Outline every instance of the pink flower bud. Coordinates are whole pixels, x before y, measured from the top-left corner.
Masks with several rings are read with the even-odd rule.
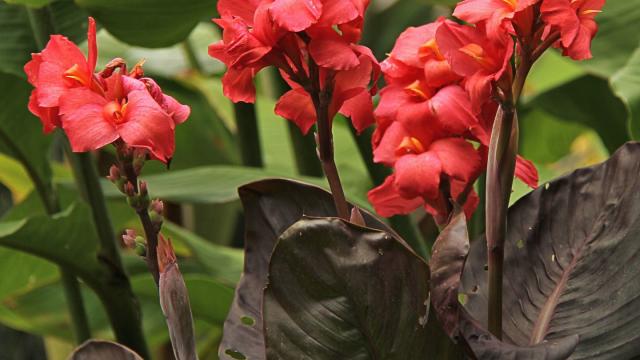
[[[127,182],[124,187],[124,192],[128,197],[132,197],[136,195],[135,193],[135,189],[132,183],[131,182]]]
[[[137,236],[135,230],[131,229],[126,229],[124,234],[122,236],[123,241],[126,247],[132,249],[136,247],[136,238]]]
[[[140,181],[139,186],[139,195],[143,197],[148,195],[148,190],[147,183],[144,181]]]
[[[159,215],[163,215],[164,209],[164,205],[162,201],[158,199],[156,199],[151,202],[150,209],[153,212]]]
[[[119,168],[115,165],[113,165],[110,167],[109,174],[107,177],[110,181],[114,183],[118,181],[121,177],[121,174]]]

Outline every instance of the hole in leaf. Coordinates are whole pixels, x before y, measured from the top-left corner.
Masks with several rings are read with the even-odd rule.
[[[249,316],[242,316],[241,319],[242,324],[248,326],[253,326],[255,323],[255,319]]]
[[[518,249],[522,249],[524,246],[524,241],[520,239],[520,241],[519,239],[516,243],[516,245]]]
[[[479,288],[478,285],[474,285],[471,291],[474,293],[478,292]]]
[[[245,360],[247,359],[245,355],[240,352],[236,350],[231,349],[227,349],[226,351],[225,349],[225,354],[226,354],[235,359],[240,360]]]
[[[460,304],[465,305],[467,303],[468,297],[467,295],[463,293],[459,293],[458,296],[458,300]]]

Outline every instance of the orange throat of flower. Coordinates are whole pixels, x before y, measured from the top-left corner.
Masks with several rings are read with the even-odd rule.
[[[126,115],[127,103],[124,99],[120,102],[116,101],[111,101],[103,107],[103,115],[106,120],[118,125],[122,124],[122,123],[126,122]]]
[[[396,155],[400,156],[410,154],[418,154],[422,153],[426,150],[423,145],[416,137],[405,136],[399,146],[396,149]]]

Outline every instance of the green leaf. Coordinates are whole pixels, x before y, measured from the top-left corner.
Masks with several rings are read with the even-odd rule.
[[[233,303],[224,327],[224,333],[220,348],[219,354],[222,359],[237,359],[245,356],[250,359],[265,359],[264,340],[262,332],[262,291],[266,284],[269,259],[279,235],[304,215],[315,216],[337,216],[331,195],[323,189],[298,182],[279,179],[271,179],[248,184],[239,189],[240,196],[245,212],[245,259],[243,275],[237,287]],[[392,233],[394,232],[366,211],[361,211],[368,226]]]
[[[40,51],[30,24],[27,8],[17,5],[11,5],[1,1],[0,6],[0,51],[0,71],[26,78],[22,67],[31,59],[30,53]],[[86,14],[75,5],[72,0],[56,0],[43,10],[52,27],[51,31],[69,37],[72,41],[79,42],[86,40],[87,20]],[[11,93],[3,90],[3,95]],[[41,39],[45,42],[49,39]],[[4,79],[1,83],[5,84]]]
[[[187,37],[200,20],[215,17],[215,2],[204,0],[185,0],[181,1],[165,0],[76,0],[77,4],[86,10],[100,22],[109,32],[122,41],[134,45],[152,48],[165,47],[178,43]]]
[[[23,5],[31,7],[38,8],[46,5],[49,4],[55,0],[4,0],[6,3],[16,5]]]
[[[419,257],[388,233],[360,227],[338,219],[303,219],[293,225],[282,234],[275,248],[269,264],[269,281],[264,293],[264,324],[268,359],[425,359],[430,355],[426,324],[429,300],[429,268]]]
[[[235,166],[208,166],[148,176],[143,176],[154,196],[165,200],[198,204],[216,204],[232,202],[238,200],[237,188],[245,184],[266,178],[281,177],[288,177],[286,173],[274,170]],[[104,180],[103,187],[106,197],[122,197],[122,194],[110,183]],[[324,179],[309,177],[295,177],[303,181],[328,188]],[[360,206],[369,208],[367,199],[361,196],[354,197],[352,192],[347,191],[347,196]]]
[[[640,46],[631,57],[626,65],[611,77],[610,82],[615,93],[620,97],[627,107],[628,114],[629,128],[631,135],[634,139],[640,139]]]
[[[626,64],[631,56],[640,45],[640,32],[629,30],[635,28],[640,20],[640,0],[607,0],[602,10],[602,13],[597,15],[595,19],[599,28],[598,33],[593,41],[592,46],[593,58],[582,64],[591,72],[606,78],[611,76]]]
[[[636,282],[640,269],[640,258],[636,256],[640,250],[639,234],[640,224],[640,143],[633,142],[625,145],[603,164],[578,170],[572,174],[558,179],[524,197],[511,207],[508,218],[508,231],[505,245],[503,310],[503,333],[506,340],[520,346],[543,341],[554,341],[570,335],[579,335],[579,343],[571,359],[633,359],[640,356],[640,324],[633,320],[640,316],[640,283]],[[462,291],[467,297],[466,309],[484,324],[487,305],[486,262],[486,244],[479,238],[472,246],[466,263],[462,281]]]
[[[190,249],[192,254],[197,260],[208,272],[212,278],[229,286],[234,286],[238,281],[242,272],[243,254],[241,250],[211,243],[191,232],[187,230],[169,222],[163,223],[163,233],[168,237],[179,240]]]
[[[0,72],[0,81],[3,85],[3,90],[0,94],[0,139],[0,151],[7,154],[27,166],[25,170],[29,173],[31,178],[37,181],[36,186],[45,188],[50,186],[51,170],[47,156],[52,137],[43,135],[41,123],[27,110],[27,105],[31,88],[25,81],[15,76]]]
[[[590,75],[586,75],[544,93],[532,100],[530,104],[533,108],[538,108],[560,120],[580,123],[594,129],[601,137],[607,148],[611,153],[629,139],[627,128],[627,115],[624,103],[612,93],[607,81]]]

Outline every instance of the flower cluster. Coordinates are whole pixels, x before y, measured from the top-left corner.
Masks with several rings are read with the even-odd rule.
[[[381,65],[387,85],[381,90],[380,102],[375,112],[377,127],[373,140],[375,161],[393,168],[394,172],[382,185],[370,191],[369,198],[379,214],[386,216],[408,213],[422,206],[441,223],[446,221],[451,208],[451,199],[463,206],[469,217],[479,202],[472,185],[485,168],[492,127],[499,105],[516,101],[530,66],[549,45],[561,48],[564,54],[575,59],[590,58],[590,43],[597,29],[593,18],[603,5],[604,0],[464,0],[455,8],[455,16],[473,25],[464,25],[442,18],[433,23],[418,27],[411,27],[401,34],[388,58]],[[532,187],[537,187],[538,172],[530,161],[517,157],[516,176]]]
[[[122,59],[113,59],[101,72],[95,73],[97,58],[96,27],[94,19],[89,18],[88,41],[89,50],[87,59],[75,44],[62,35],[52,35],[45,49],[40,53],[32,54],[32,59],[24,67],[28,80],[35,88],[30,97],[29,108],[32,113],[39,117],[47,133],[58,127],[62,128],[68,136],[73,151],[80,152],[95,150],[114,142],[122,142],[130,147],[147,150],[152,157],[167,163],[173,155],[175,144],[175,126],[185,121],[190,113],[190,108],[177,102],[173,97],[164,94],[155,81],[144,76],[141,62],[128,73],[126,65]]]
[[[328,116],[330,120],[339,112],[351,118],[356,129],[361,130],[374,123],[371,95],[377,91],[369,85],[376,80],[379,72],[379,65],[369,49],[356,44],[361,36],[364,13],[370,0],[252,0],[248,1],[220,0],[217,5],[221,18],[213,20],[223,29],[222,40],[209,46],[209,54],[226,64],[228,69],[222,80],[225,95],[235,102],[254,102],[256,97],[253,79],[260,70],[268,66],[276,66],[292,89],[281,97],[276,106],[276,113],[296,123],[305,134],[317,120],[317,109],[322,96],[326,97]]]

